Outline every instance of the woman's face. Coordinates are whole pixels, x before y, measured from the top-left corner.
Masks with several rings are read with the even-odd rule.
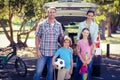
[[[88,38],[89,34],[89,31],[87,30],[85,30],[82,32],[83,38]]]
[[[87,19],[89,19],[93,20],[94,16],[95,15],[91,12],[87,14]]]

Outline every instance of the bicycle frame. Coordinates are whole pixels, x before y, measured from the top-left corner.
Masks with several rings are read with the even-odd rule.
[[[15,57],[15,68],[18,75],[23,77],[26,76],[27,72],[27,68],[25,62],[22,60],[23,59],[15,55],[17,54],[16,51],[16,46],[12,46],[10,50],[13,49],[13,51],[9,53],[7,54],[9,55],[4,56],[0,56],[0,68],[3,69],[6,64],[7,66],[7,64],[11,58]],[[7,50],[8,50],[8,49],[7,48]]]
[[[13,51],[9,53],[9,54],[5,56],[6,55],[0,56],[0,65],[6,65],[11,58],[16,55],[16,47],[10,47],[14,50]]]

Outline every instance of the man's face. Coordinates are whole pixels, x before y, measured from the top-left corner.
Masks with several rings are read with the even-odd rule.
[[[55,9],[49,9],[48,14],[48,18],[50,19],[54,19],[56,15],[56,13]]]

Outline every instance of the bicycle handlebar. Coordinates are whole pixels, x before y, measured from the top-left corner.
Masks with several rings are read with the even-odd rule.
[[[13,50],[9,53],[13,53],[15,56],[17,51],[15,50],[17,50],[16,47],[17,46],[9,46],[11,47],[0,48],[0,51],[5,52],[9,50]]]

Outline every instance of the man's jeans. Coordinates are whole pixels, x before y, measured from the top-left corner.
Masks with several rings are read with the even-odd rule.
[[[47,64],[47,75],[46,80],[53,80],[53,70],[52,61],[52,57],[44,56],[43,57],[38,59],[37,62],[36,67],[36,71],[34,75],[34,80],[42,80],[40,78],[44,69],[46,62]]]

